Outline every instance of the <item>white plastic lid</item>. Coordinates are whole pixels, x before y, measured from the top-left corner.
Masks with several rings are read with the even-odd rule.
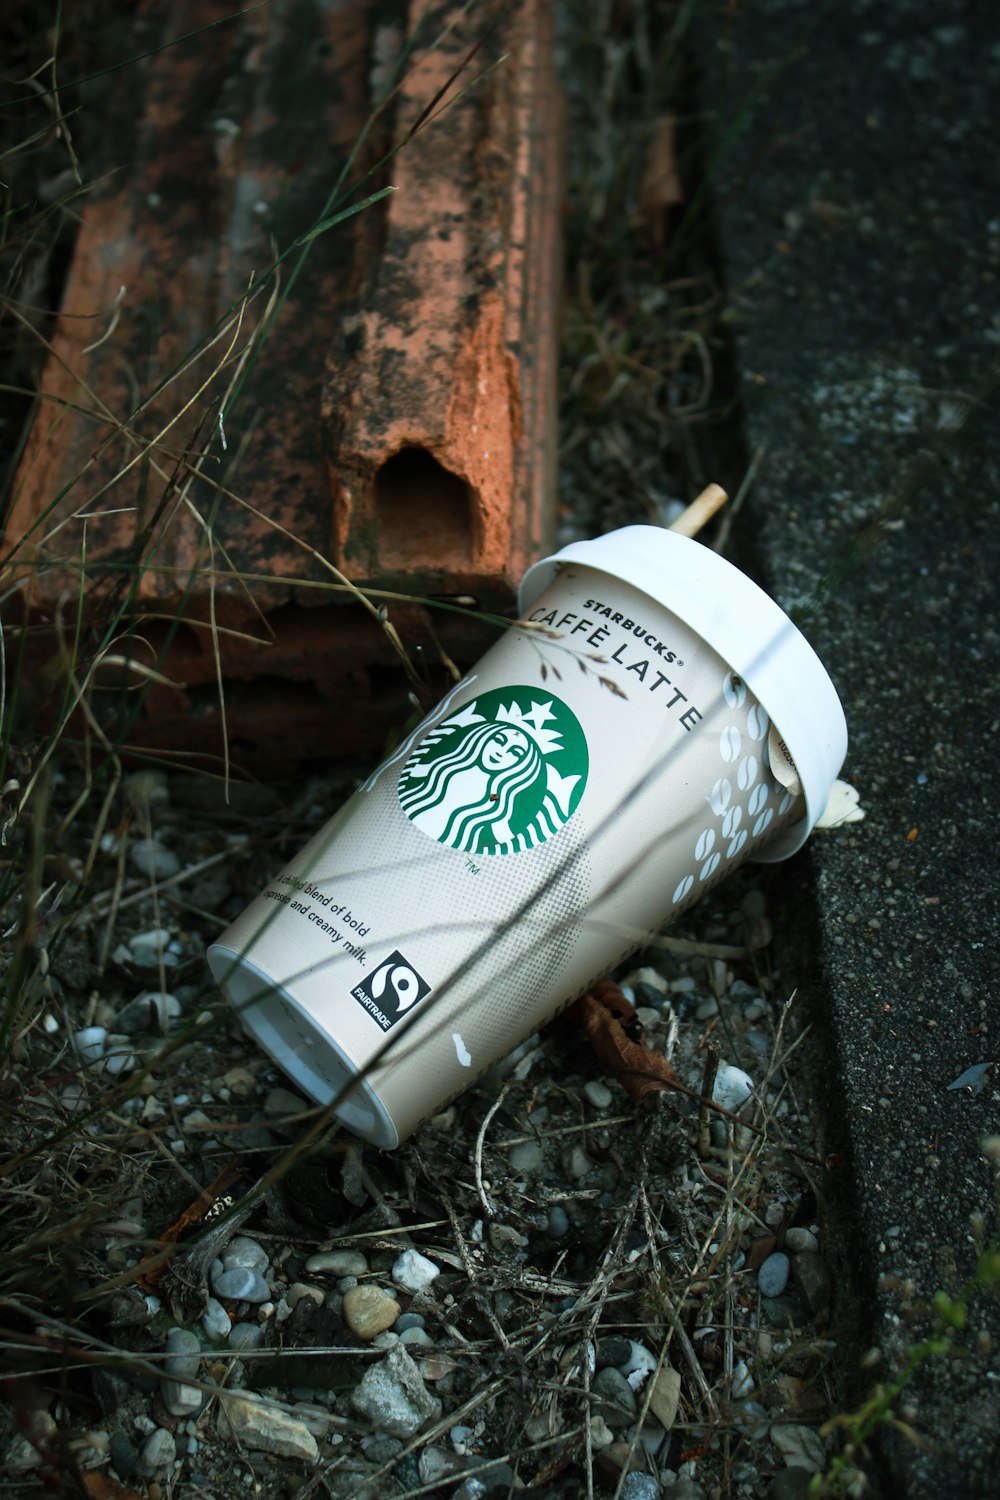
[[[684,621],[747,683],[787,746],[799,776],[806,805],[806,818],[777,832],[753,857],[766,863],[786,858],[800,848],[824,811],[832,786],[847,754],[847,726],[838,694],[819,658],[791,620],[769,596],[736,567],[699,542],[655,526],[634,525],[588,541],[573,542],[527,570],[519,591],[519,610],[523,613],[555,578],[561,566],[574,563],[604,572],[638,589]]]

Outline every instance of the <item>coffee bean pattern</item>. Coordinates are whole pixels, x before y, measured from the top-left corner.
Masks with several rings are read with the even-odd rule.
[[[731,768],[714,782],[706,802],[712,819],[698,834],[692,849],[694,869],[680,879],[671,897],[675,908],[698,895],[697,887],[708,883],[724,862],[729,865],[751,851],[753,841],[759,841],[775,821],[789,811],[795,799],[770,773],[764,748],[771,724],[766,711],[748,693],[745,683],[729,671],[722,680],[722,697],[733,713],[718,739],[718,751],[723,768]]]

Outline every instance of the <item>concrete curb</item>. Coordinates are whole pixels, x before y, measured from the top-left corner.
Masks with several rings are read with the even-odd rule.
[[[981,1145],[998,1128],[996,1081],[977,1091],[949,1086],[970,1066],[996,1058],[996,853],[1000,833],[992,787],[998,699],[996,579],[1000,572],[1000,468],[992,425],[1000,325],[996,317],[998,161],[978,151],[1000,83],[1000,53],[983,7],[947,17],[922,0],[873,9],[861,0],[813,11],[765,0],[702,14],[707,93],[718,125],[714,190],[750,452],[761,456],[749,509],[762,579],[786,608],[808,608],[806,630],[840,688],[852,737],[846,774],[858,785],[867,821],[819,838],[786,877],[787,911],[811,865],[820,961],[807,932],[789,938],[785,973],[802,975],[800,994],[831,1041],[830,1102],[846,1135],[853,1189],[840,1200],[841,1307],[862,1315],[861,1338],[880,1351],[880,1364],[855,1376],[858,1402],[894,1374],[928,1330],[934,1293],[955,1297],[976,1268],[975,1215],[995,1228],[995,1171]],[[883,1428],[886,1495],[961,1500],[995,1494],[1000,1461],[997,1414],[1000,1317],[995,1300],[978,1295],[952,1354],[927,1361],[895,1406],[922,1442]]]

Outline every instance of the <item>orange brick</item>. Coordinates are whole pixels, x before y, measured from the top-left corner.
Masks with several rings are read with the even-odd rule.
[[[122,165],[87,200],[43,386],[45,394],[20,466],[6,539],[32,628],[32,661],[52,652],[51,624],[87,578],[78,680],[112,638],[184,688],[156,687],[126,731],[130,743],[222,755],[217,675],[225,681],[228,731],[251,768],[263,772],[341,749],[377,749],[406,706],[407,685],[383,630],[337,583],[338,575],[416,596],[473,596],[485,610],[507,609],[522,568],[548,545],[553,498],[560,109],[552,71],[551,7],[539,0],[513,7],[433,6],[396,96],[378,118],[348,181],[402,137],[474,49],[490,18],[499,22],[438,108],[504,52],[509,56],[409,140],[355,195],[392,183],[395,194],[314,239],[305,257],[294,242],[316,222],[373,109],[372,57],[384,73],[401,42],[377,0],[318,7],[279,3],[237,16],[220,0],[174,0],[160,26],[164,39],[225,22],[120,74],[119,113],[135,120],[121,146]],[[422,661],[437,659],[436,637],[452,657],[470,661],[489,637],[475,620],[391,602],[390,619]],[[265,343],[256,347],[275,287],[281,302]],[[275,246],[291,249],[275,281],[264,278]],[[238,405],[228,405],[234,379],[243,381]],[[441,683],[427,668],[429,698]],[[411,26],[427,8],[413,0]]]

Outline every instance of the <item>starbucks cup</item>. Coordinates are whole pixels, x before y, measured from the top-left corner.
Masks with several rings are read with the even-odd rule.
[[[370,1143],[392,1148],[522,1039],[747,859],[779,860],[798,850],[823,810],[846,750],[846,728],[839,699],[821,663],[792,622],[752,581],[704,545],[658,528],[635,525],[592,541],[574,543],[528,570],[520,592],[521,617],[265,889],[207,953],[213,974],[254,1037],[302,1090]]]

